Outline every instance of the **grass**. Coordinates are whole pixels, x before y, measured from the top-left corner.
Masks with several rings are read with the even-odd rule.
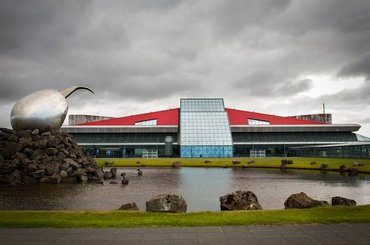
[[[97,158],[96,160],[100,166],[105,166],[106,161],[112,163],[110,166],[119,167],[171,167],[172,162],[179,162],[181,167],[235,167],[258,168],[280,168],[282,158],[283,159],[288,159],[293,161],[293,164],[287,165],[287,169],[306,169],[319,170],[322,163],[328,164],[327,170],[332,171],[337,171],[341,165],[345,165],[346,168],[352,167],[352,163],[357,162],[363,163],[365,165],[363,166],[356,167],[360,173],[370,173],[370,159],[354,159],[332,158],[307,158],[293,157],[289,158],[275,157],[267,157],[265,158],[208,158],[159,158],[155,159],[135,158]],[[311,162],[316,162],[316,164],[311,165]]]
[[[336,206],[307,209],[273,210],[219,212],[205,212],[174,214],[168,213],[153,213],[141,212],[119,211],[18,211],[0,211],[0,227],[68,227],[72,228],[77,227],[94,227],[98,228],[109,227],[154,227],[177,226],[185,227],[200,226],[255,225],[282,224],[334,223],[366,223],[370,222],[370,205],[352,207]]]

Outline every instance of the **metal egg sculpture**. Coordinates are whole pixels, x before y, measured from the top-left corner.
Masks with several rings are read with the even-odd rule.
[[[68,103],[66,100],[67,97],[77,90],[84,89],[94,93],[92,90],[86,87],[78,86],[74,86],[61,91],[50,89],[37,91],[19,100],[14,106],[11,112],[11,124],[14,130],[38,129],[42,132],[49,131],[55,131],[59,130],[63,123],[67,114],[68,108]]]

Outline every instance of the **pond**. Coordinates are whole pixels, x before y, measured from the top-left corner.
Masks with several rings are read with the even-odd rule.
[[[58,184],[34,184],[25,186],[11,187],[0,185],[0,209],[5,210],[117,210],[123,203],[136,202],[141,210],[145,211],[145,202],[156,195],[167,193],[174,193],[182,195],[188,203],[188,212],[203,211],[219,211],[219,197],[228,193],[238,190],[251,190],[256,194],[262,207],[266,209],[283,209],[285,200],[292,194],[302,191],[313,198],[330,202],[332,197],[338,195],[356,200],[358,204],[370,204],[370,175],[356,176],[347,176],[332,172],[323,173],[316,171],[290,170],[283,172],[278,169],[188,168],[142,168],[143,176],[137,176],[136,168],[118,168],[118,176],[124,171],[131,182],[126,186],[121,185],[121,176],[117,178],[118,184],[109,184],[110,180],[104,181],[104,184],[89,183],[73,184],[66,183]]]

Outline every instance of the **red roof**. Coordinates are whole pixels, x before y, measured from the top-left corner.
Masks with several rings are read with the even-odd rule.
[[[230,125],[248,125],[248,119],[252,119],[269,122],[272,125],[295,125],[316,124],[325,124],[323,123],[313,121],[298,119],[295,118],[278,116],[267,114],[258,113],[249,111],[245,111],[234,109],[226,108],[227,113],[228,113]]]
[[[174,108],[176,109],[172,109],[140,114],[117,118],[86,123],[81,125],[91,126],[95,125],[108,126],[120,125],[125,126],[134,125],[138,122],[157,119],[157,125],[179,125],[179,108]],[[262,121],[266,121],[270,123],[270,125],[296,125],[319,124],[325,124],[323,123],[287,117],[278,116],[247,111],[238,110],[234,109],[227,108],[225,109],[228,114],[230,125],[248,125],[248,119],[253,119]]]
[[[157,125],[178,125],[179,123],[179,108],[175,108],[177,109],[172,109],[153,112],[122,117],[105,120],[97,121],[86,123],[80,125],[85,125],[89,126],[97,125],[106,126],[121,125],[125,126],[126,125],[135,125],[135,123],[143,121],[152,120],[156,119],[157,121]]]

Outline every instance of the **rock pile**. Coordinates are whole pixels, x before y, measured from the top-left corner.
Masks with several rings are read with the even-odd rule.
[[[0,131],[0,183],[7,183],[11,186],[36,182],[59,183],[59,182],[92,181],[100,181],[103,177],[103,171],[91,157],[87,156],[81,147],[77,145],[67,133],[60,132],[56,133],[47,132],[41,133],[38,129],[17,131],[1,128]]]

